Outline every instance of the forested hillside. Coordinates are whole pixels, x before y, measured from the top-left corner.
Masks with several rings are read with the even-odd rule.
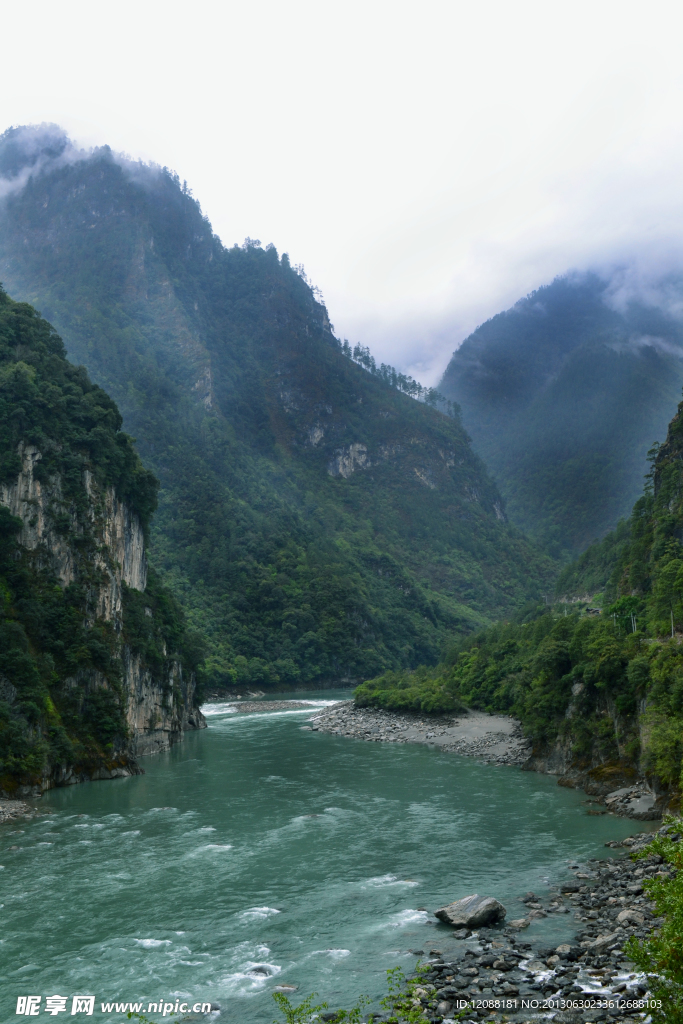
[[[623,313],[609,307],[607,283],[589,275],[556,280],[480,326],[454,354],[438,389],[461,405],[464,425],[503,493],[511,520],[543,544],[556,557],[574,556],[615,526],[619,518],[626,517],[641,491],[650,445],[664,434],[675,409],[683,380],[683,331],[679,321],[658,310],[635,302]]]
[[[285,255],[256,241],[225,249],[186,187],[172,173],[115,158],[107,148],[78,154],[58,129],[8,130],[0,141],[0,166],[7,194],[0,210],[0,277],[14,296],[31,301],[56,325],[70,353],[115,400],[144,460],[160,478],[159,507],[152,526],[151,561],[179,598],[208,645],[208,679],[214,684],[291,685],[362,678],[383,670],[436,661],[445,644],[548,589],[551,567],[506,520],[500,496],[457,419],[412,399],[350,359],[334,335],[324,307]]]
[[[181,609],[154,574],[146,578],[142,535],[155,508],[157,481],[141,464],[129,437],[121,431],[121,417],[113,401],[78,368],[67,362],[60,337],[30,306],[12,302],[0,288],[0,792],[15,792],[17,786],[43,788],[65,780],[129,770],[137,741],[134,724],[143,697],[150,696],[168,704],[168,720],[181,735],[183,718],[193,714],[194,672],[202,649],[188,634]],[[126,574],[125,553],[137,540],[136,562]],[[144,721],[149,737],[156,723]]]
[[[358,702],[387,707],[410,707],[426,711],[455,709],[463,705],[518,715],[541,756],[555,746],[561,751],[567,767],[594,772],[646,772],[656,786],[680,789],[683,778],[683,406],[682,402],[669,428],[667,440],[652,453],[653,468],[647,488],[634,507],[630,519],[562,572],[555,607],[529,610],[526,616],[500,623],[456,645],[438,669],[386,674],[361,686],[356,692]],[[572,598],[589,594],[603,612],[589,615]]]

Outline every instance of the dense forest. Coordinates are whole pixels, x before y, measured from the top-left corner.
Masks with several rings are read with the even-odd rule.
[[[454,637],[478,628],[550,589],[553,566],[507,521],[500,495],[471,446],[454,406],[387,368],[376,368],[362,346],[354,353],[335,337],[324,306],[288,256],[248,238],[240,247],[224,248],[185,185],[172,172],[116,159],[107,147],[88,154],[75,152],[59,129],[10,129],[0,140],[0,166],[7,194],[0,210],[0,275],[13,296],[32,302],[56,325],[70,355],[115,399],[143,460],[160,479],[159,505],[151,527],[150,561],[182,604],[207,647],[206,675],[210,686],[291,686],[367,678],[384,670],[434,663]]]
[[[540,752],[559,742],[567,748],[576,766],[588,769],[608,765],[642,769],[657,785],[679,788],[683,764],[683,432],[683,402],[670,425],[666,442],[651,451],[652,469],[645,492],[635,504],[630,519],[565,570],[559,578],[555,605],[532,607],[517,617],[497,624],[455,645],[438,668],[385,674],[356,689],[356,700],[362,704],[429,711],[456,710],[463,705],[518,716]],[[590,598],[592,613],[586,613],[585,603],[574,600]]]
[[[102,580],[92,519],[92,500],[85,483],[87,473],[102,488],[113,488],[147,527],[156,503],[157,480],[142,466],[129,436],[121,431],[121,417],[112,399],[90,381],[84,370],[67,362],[61,338],[30,306],[12,301],[0,288],[0,485],[13,483],[23,466],[16,453],[20,444],[35,446],[41,455],[33,474],[45,487],[59,480],[49,512],[52,530],[66,543],[74,562],[73,580],[64,587],[41,549],[29,550],[19,542],[26,524],[0,503],[0,790],[12,791],[18,782],[39,782],[49,767],[67,766],[89,773],[99,765],[124,764],[128,737],[120,655],[121,642],[145,657],[146,663],[160,669],[168,653],[177,653],[192,672],[203,653],[196,640],[189,635],[181,609],[152,571],[144,594],[129,589],[124,595],[123,632],[118,636],[113,622],[98,618],[92,600]],[[90,685],[96,672],[99,685]]]
[[[453,355],[438,389],[461,406],[464,425],[503,493],[510,519],[555,557],[567,560],[613,529],[628,513],[640,494],[650,446],[663,435],[677,403],[683,381],[683,330],[679,320],[659,309],[633,301],[624,311],[611,307],[609,284],[593,275],[571,276],[553,281],[480,326]],[[679,281],[667,282],[672,295],[683,290]]]

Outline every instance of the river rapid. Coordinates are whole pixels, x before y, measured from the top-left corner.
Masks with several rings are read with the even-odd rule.
[[[518,897],[569,876],[569,865],[605,855],[604,842],[638,832],[638,822],[587,815],[583,793],[558,787],[554,778],[491,765],[417,745],[366,743],[300,729],[310,715],[307,710],[237,715],[224,703],[204,707],[209,726],[167,753],[143,760],[143,776],[58,789],[45,795],[38,807],[52,813],[0,827],[0,1021],[14,1020],[19,995],[67,996],[67,1017],[75,993],[96,996],[93,1020],[121,1023],[126,1014],[101,1011],[102,1002],[200,1001],[221,1004],[218,1023],[263,1024],[277,1016],[271,992],[278,983],[299,986],[295,1001],[315,990],[333,1006],[348,1005],[362,992],[375,999],[384,993],[385,970],[397,965],[412,971],[418,958],[408,950],[446,950],[456,943],[449,929],[430,916],[440,906],[473,892],[495,896],[507,906],[509,920],[525,914]],[[533,923],[524,938],[559,942],[574,933],[572,915],[553,915]],[[350,693],[328,691],[297,695],[310,702],[310,712]]]

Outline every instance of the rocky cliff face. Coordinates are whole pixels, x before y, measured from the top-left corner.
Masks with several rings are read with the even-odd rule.
[[[138,518],[118,497],[113,487],[99,487],[90,471],[84,470],[82,482],[89,501],[79,508],[66,498],[59,474],[41,480],[38,468],[43,456],[35,445],[20,443],[18,453],[23,468],[13,482],[0,484],[0,503],[24,523],[18,538],[20,548],[30,553],[33,565],[54,575],[65,589],[73,584],[86,585],[85,609],[89,625],[105,623],[114,635],[114,643],[119,662],[127,736],[119,737],[108,759],[87,767],[68,764],[47,764],[40,784],[20,786],[20,794],[86,780],[110,778],[139,773],[135,758],[166,749],[183,737],[184,730],[202,728],[207,725],[195,701],[195,673],[185,671],[179,659],[171,656],[153,670],[142,654],[135,652],[125,640],[124,617],[124,588],[144,593],[148,581],[143,528]],[[89,668],[64,684],[86,696],[110,686],[106,673]],[[151,607],[144,610],[151,617]]]

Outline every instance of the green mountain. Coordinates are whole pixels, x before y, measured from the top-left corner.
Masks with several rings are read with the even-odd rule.
[[[659,310],[633,302],[624,313],[609,307],[607,283],[591,275],[556,280],[480,326],[453,355],[438,389],[461,405],[464,425],[501,489],[511,520],[558,558],[578,553],[626,517],[641,491],[648,452],[655,439],[663,435],[679,399],[683,376],[683,328],[679,321]],[[680,291],[679,282],[670,282],[672,289]]]
[[[159,507],[152,526],[150,560],[184,605],[192,626],[202,632],[209,651],[207,675],[210,685],[294,685],[363,678],[383,670],[436,661],[446,643],[529,599],[548,586],[551,567],[506,520],[500,496],[458,420],[400,392],[415,383],[366,370],[334,336],[325,308],[286,256],[249,238],[242,247],[224,248],[186,187],[170,172],[117,159],[107,147],[86,154],[75,151],[58,128],[11,129],[0,138],[0,168],[5,196],[0,213],[0,276],[13,295],[36,305],[57,326],[69,352],[116,401],[144,461],[160,477]]]
[[[628,520],[561,572],[556,606],[497,624],[456,645],[438,668],[385,674],[355,690],[358,703],[392,708],[405,707],[427,711],[456,709],[463,704],[488,711],[510,713],[522,719],[526,734],[534,740],[535,756],[565,776],[607,791],[645,774],[655,791],[665,791],[677,801],[683,785],[683,426],[683,402],[668,429],[667,440],[653,452],[650,481]],[[572,600],[588,593],[602,610],[601,615]]]
[[[157,480],[142,466],[129,437],[121,431],[121,417],[113,401],[65,358],[64,346],[52,327],[29,306],[14,302],[0,288],[0,794],[22,794],[88,778],[107,778],[137,771],[136,756],[170,746],[188,728],[204,724],[195,703],[195,671],[202,650],[188,633],[180,607],[146,565],[144,535],[156,504]]]

